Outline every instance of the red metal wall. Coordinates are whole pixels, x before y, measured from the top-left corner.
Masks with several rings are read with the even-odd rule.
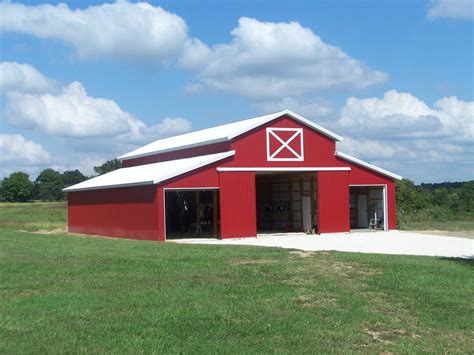
[[[138,187],[120,188],[73,192],[68,193],[68,223],[70,232],[87,234],[140,239],[158,240],[158,205],[156,201],[157,186],[144,186]]]
[[[195,156],[213,154],[215,153],[226,152],[230,150],[230,142],[223,142],[199,147],[183,149],[182,150],[169,152],[138,158],[126,160],[122,162],[123,167],[128,167],[153,163],[170,160],[187,158]]]
[[[255,175],[255,173],[249,172],[221,172],[219,175],[220,180],[221,238],[246,237],[255,237],[257,232],[256,213]]]
[[[340,159],[345,165],[350,167],[351,169],[349,176],[349,185],[372,185],[370,184],[379,185],[387,185],[387,196],[388,230],[396,229],[396,203],[395,184],[394,180],[390,178],[356,164]]]
[[[349,172],[317,172],[317,191],[318,213],[318,229],[320,233],[350,232],[349,190],[348,184],[349,180]]]

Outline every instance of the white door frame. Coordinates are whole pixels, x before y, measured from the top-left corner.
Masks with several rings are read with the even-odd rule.
[[[182,190],[189,191],[210,191],[219,190],[219,187],[181,187],[177,188],[163,188],[163,216],[164,236],[164,241],[167,241],[166,218],[166,191],[178,191]]]
[[[388,204],[387,199],[388,201],[387,194],[387,184],[350,184],[349,187],[382,187],[383,189],[383,196],[384,216],[384,231],[388,231]]]

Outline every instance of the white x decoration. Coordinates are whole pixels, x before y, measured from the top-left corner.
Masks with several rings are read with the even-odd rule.
[[[267,157],[267,161],[304,161],[303,146],[303,132],[302,128],[267,128],[266,131]],[[272,136],[281,144],[276,150],[272,152],[270,142]],[[277,132],[295,132],[289,138],[285,140],[280,137]],[[292,153],[293,157],[277,157],[280,153],[285,148]],[[290,143],[298,137],[299,139],[299,152],[291,147]]]

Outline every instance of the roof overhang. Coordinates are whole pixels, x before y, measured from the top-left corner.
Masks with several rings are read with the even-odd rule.
[[[336,151],[335,154],[336,156],[353,163],[361,166],[385,176],[398,180],[402,180],[403,178],[402,176],[398,175],[387,170],[383,169],[364,161],[349,155],[345,153],[339,152],[341,151]]]
[[[135,186],[154,185],[222,160],[235,155],[235,151],[226,152],[181,159],[167,161],[150,164],[136,166],[118,169],[103,175],[98,176],[67,188],[63,189],[64,192],[68,192],[129,187]]]

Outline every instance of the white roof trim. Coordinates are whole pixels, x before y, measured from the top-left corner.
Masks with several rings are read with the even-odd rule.
[[[324,171],[349,171],[352,169],[349,167],[218,167],[216,171],[223,172],[242,172],[247,171],[252,172],[250,171],[261,172],[301,172]]]
[[[362,166],[386,176],[390,177],[397,180],[401,180],[404,178],[401,176],[386,170],[378,167],[369,163],[339,151],[336,151],[335,154],[337,156],[351,162]]]
[[[197,169],[229,157],[235,155],[235,151],[229,151],[227,152],[199,156],[188,158],[161,162],[124,168],[118,169],[108,173],[88,180],[62,190],[67,192],[126,187],[156,184]]]
[[[241,135],[282,116],[287,115],[307,126],[327,136],[336,141],[343,141],[342,137],[293,112],[289,110],[284,110],[278,112],[249,119],[196,131],[155,141],[117,158],[125,160],[133,159],[152,155],[162,153],[207,145],[216,143],[229,141]]]

